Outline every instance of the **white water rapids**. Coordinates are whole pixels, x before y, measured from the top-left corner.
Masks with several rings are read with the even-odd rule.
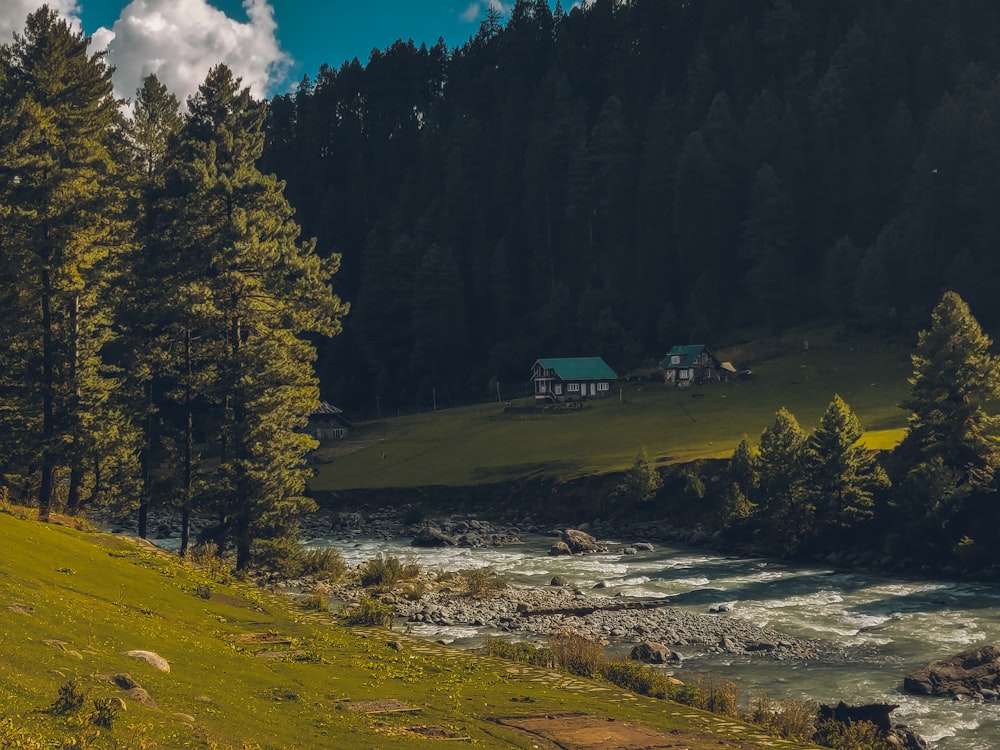
[[[736,657],[716,654],[684,659],[684,671],[719,675],[741,684],[746,699],[759,687],[773,697],[790,697],[834,704],[840,700],[853,704],[880,702],[898,704],[892,720],[907,725],[929,740],[934,750],[993,750],[1000,747],[1000,703],[986,704],[907,695],[900,690],[905,675],[919,665],[981,644],[1000,644],[1000,586],[927,580],[911,581],[828,569],[792,566],[760,559],[729,558],[700,550],[657,546],[656,551],[627,555],[616,552],[622,546],[609,541],[610,554],[551,558],[546,554],[551,538],[532,538],[519,545],[502,548],[414,548],[405,540],[323,538],[310,541],[308,547],[335,546],[352,566],[382,553],[415,562],[430,573],[489,566],[504,574],[513,585],[544,587],[558,574],[583,591],[603,583],[601,594],[669,598],[672,604],[701,614],[718,604],[731,604],[733,616],[799,637],[875,647],[877,658],[836,664],[781,662],[762,657]],[[452,627],[421,625],[414,627],[415,635],[460,646],[478,645],[486,634],[468,626]]]

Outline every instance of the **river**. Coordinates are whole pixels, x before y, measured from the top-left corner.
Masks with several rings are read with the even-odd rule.
[[[979,704],[907,695],[900,690],[904,676],[916,666],[985,643],[1000,643],[1000,586],[928,580],[912,581],[823,568],[789,565],[768,560],[727,557],[699,549],[665,546],[633,555],[621,554],[621,544],[607,541],[612,553],[555,558],[545,554],[553,539],[537,537],[511,547],[422,549],[409,546],[408,540],[317,538],[309,546],[334,545],[349,564],[358,564],[382,552],[412,562],[431,572],[489,566],[503,573],[513,585],[542,587],[558,574],[582,590],[604,585],[602,594],[644,597],[668,597],[674,605],[700,614],[723,603],[732,607],[730,615],[795,636],[874,648],[876,657],[835,664],[780,662],[758,657],[735,658],[731,655],[685,655],[684,670],[722,676],[741,685],[745,698],[761,688],[773,697],[791,697],[825,703],[854,703],[886,702],[900,705],[893,715],[894,722],[906,724],[930,741],[934,750],[993,750],[1000,747],[1000,704]],[[464,647],[479,645],[486,634],[471,627],[415,626],[414,634]]]

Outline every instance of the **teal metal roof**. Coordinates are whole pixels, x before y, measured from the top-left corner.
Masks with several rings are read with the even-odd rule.
[[[696,357],[705,349],[705,345],[701,344],[695,344],[693,345],[675,346],[669,351],[664,359],[659,364],[661,369],[686,368],[692,366]],[[682,357],[678,363],[671,364],[671,358],[676,355]]]
[[[617,374],[599,357],[585,357],[583,358],[552,358],[538,359],[537,363],[543,368],[553,370],[561,380],[606,380],[617,379]]]

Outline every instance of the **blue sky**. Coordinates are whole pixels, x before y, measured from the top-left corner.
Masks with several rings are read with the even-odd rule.
[[[212,65],[225,61],[260,98],[293,89],[305,73],[313,79],[322,63],[336,67],[356,56],[365,65],[373,48],[383,49],[399,38],[430,46],[443,36],[450,49],[465,43],[476,31],[490,4],[506,13],[511,2],[492,0],[284,0],[48,0],[48,5],[92,35],[95,46],[108,49],[108,61],[116,67],[115,83],[118,95],[131,97],[143,75],[154,73],[182,99],[194,91]],[[0,42],[9,42],[12,32],[23,30],[24,18],[44,0],[0,0]]]

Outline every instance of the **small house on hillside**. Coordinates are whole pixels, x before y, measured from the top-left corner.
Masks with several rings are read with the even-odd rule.
[[[307,431],[310,435],[319,440],[344,439],[352,425],[345,417],[342,410],[324,401],[309,415]]]
[[[719,381],[727,377],[729,373],[735,373],[735,368],[729,363],[721,363],[704,344],[695,344],[694,345],[674,346],[659,365],[664,372],[664,384],[686,387],[694,383]]]
[[[619,377],[600,357],[586,357],[584,358],[548,358],[535,360],[532,370],[532,379],[536,402],[556,402],[577,401],[587,398],[598,398],[610,396],[610,384]]]

